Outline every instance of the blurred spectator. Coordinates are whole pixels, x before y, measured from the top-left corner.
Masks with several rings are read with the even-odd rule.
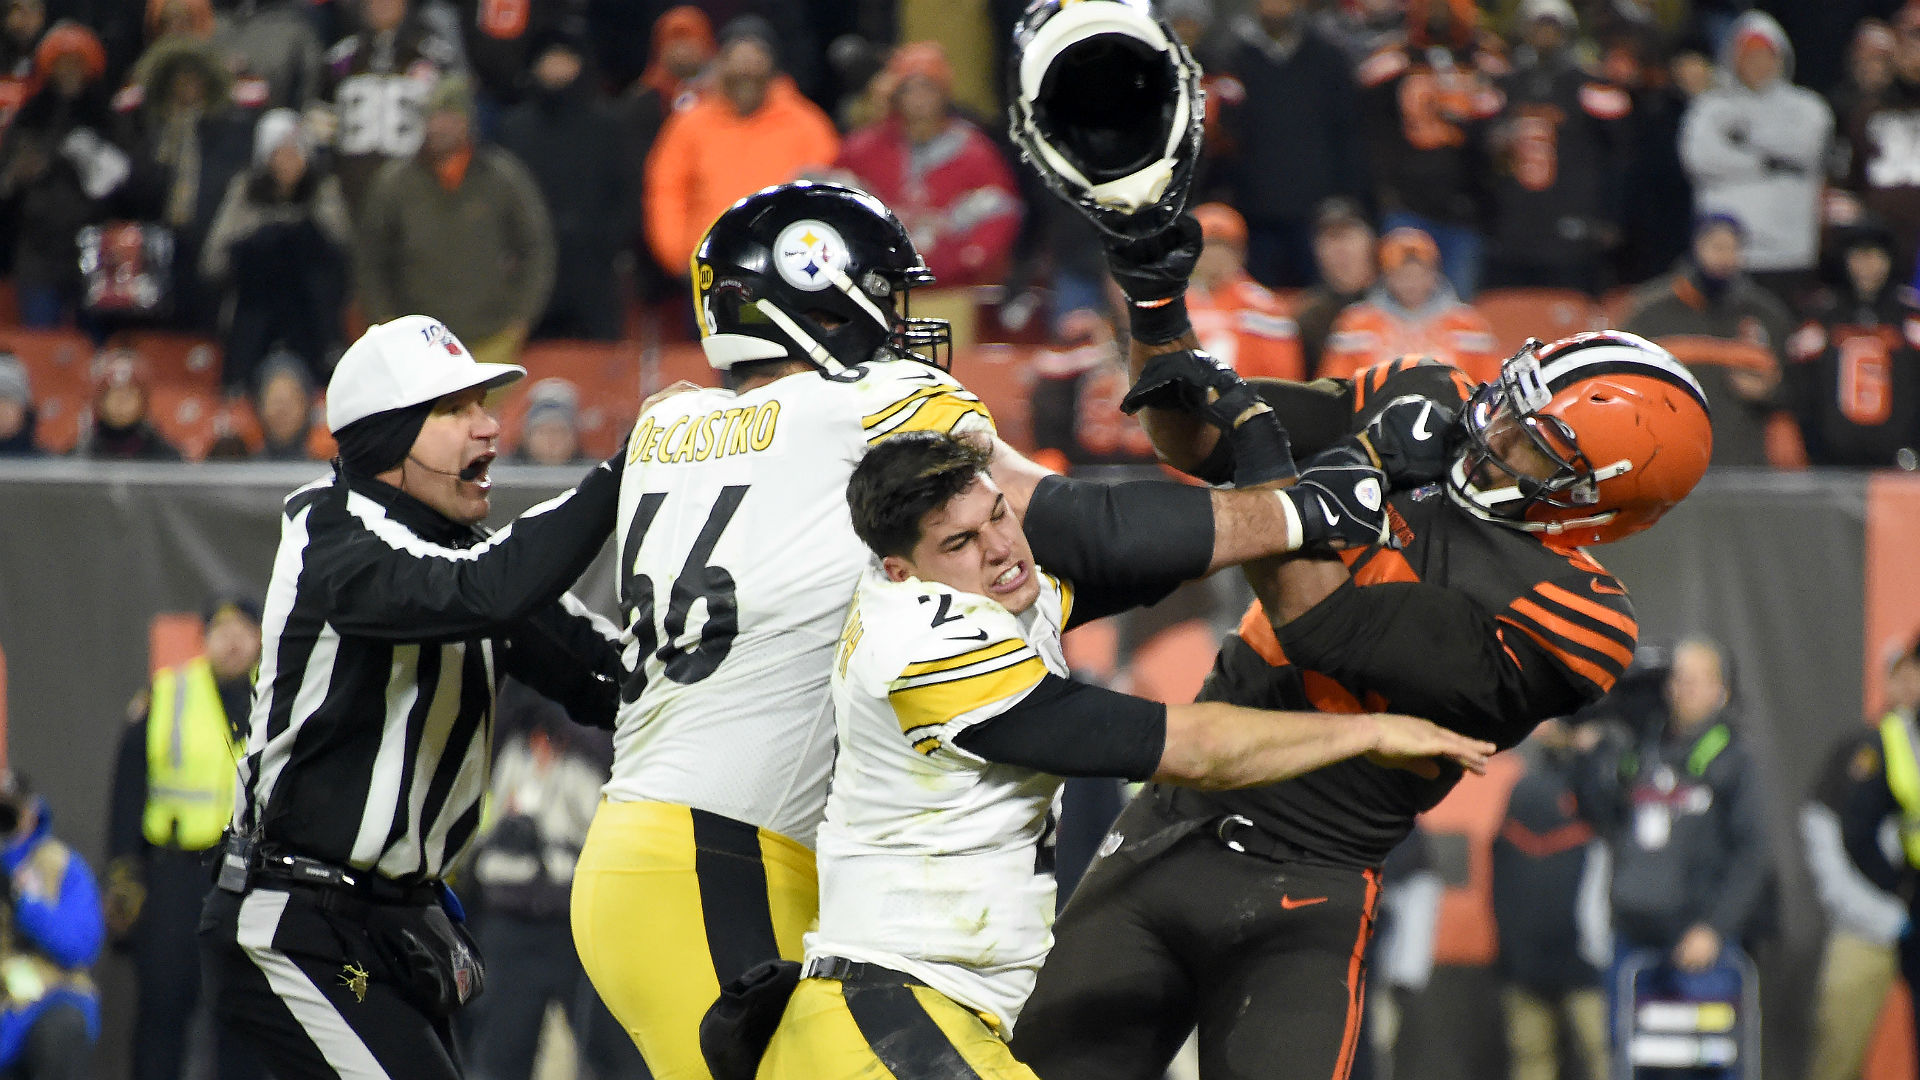
[[[264,442],[255,457],[261,460],[280,461],[302,461],[311,459],[310,442],[313,432],[315,408],[314,386],[304,363],[296,356],[281,350],[270,355],[260,369],[256,411]]]
[[[1033,443],[1054,466],[1154,464],[1157,460],[1152,446],[1139,424],[1118,409],[1129,385],[1124,357],[1116,341],[1115,328],[1106,316],[1090,308],[1067,312],[1058,322],[1053,349],[1038,353],[1032,362],[1035,376],[1031,410]]]
[[[200,41],[211,41],[218,25],[209,0],[147,0],[144,20],[145,39],[150,44],[170,35],[184,35]]]
[[[560,378],[545,378],[534,384],[528,392],[529,402],[524,421],[520,442],[515,458],[522,463],[541,465],[569,465],[585,460],[580,441],[578,389],[570,382]]]
[[[35,442],[37,415],[32,396],[29,375],[24,365],[14,354],[0,352],[0,456],[39,456],[42,452]]]
[[[241,0],[223,5],[217,16],[213,40],[235,73],[245,102],[256,107],[302,109],[320,93],[323,45],[305,8],[311,7],[310,0]]]
[[[1816,305],[1811,319],[1788,340],[1784,393],[1798,420],[1810,464],[1870,468],[1920,468],[1920,302],[1912,288],[1892,278],[1894,240],[1885,229],[1869,224],[1842,231],[1837,246],[1843,260],[1845,278]]]
[[[1022,210],[1013,176],[1000,150],[975,124],[954,113],[950,96],[953,73],[939,44],[923,41],[898,48],[876,81],[877,93],[890,109],[884,119],[847,137],[836,165],[853,173],[855,184],[879,197],[900,219],[941,287],[1000,283],[1020,225]]]
[[[1371,164],[1384,230],[1410,226],[1425,231],[1437,243],[1448,279],[1461,298],[1470,300],[1478,288],[1482,270],[1488,165],[1483,148],[1486,124],[1500,109],[1500,97],[1490,81],[1508,70],[1497,40],[1478,29],[1478,11],[1472,0],[1408,0],[1405,39],[1377,51],[1359,66],[1362,124],[1371,144]]]
[[[465,77],[444,76],[426,103],[425,137],[415,158],[390,162],[377,178],[363,211],[356,254],[356,277],[362,314],[373,324],[412,313],[431,312],[465,342],[479,361],[511,362],[545,308],[554,284],[555,256],[552,228],[534,180],[509,152],[472,142],[472,99]]]
[[[21,1080],[78,1080],[95,1075],[92,1058],[100,1027],[98,997],[88,971],[98,957],[104,936],[98,885],[84,858],[52,834],[52,810],[13,770],[0,768],[0,864],[7,874],[5,921],[11,931],[0,942],[0,965],[8,972],[6,995],[0,1006],[0,1070]]]
[[[1518,12],[1523,44],[1516,54],[1513,72],[1498,81],[1504,100],[1491,132],[1497,165],[1493,178],[1488,285],[1500,287],[1559,287],[1597,294],[1603,284],[1602,257],[1619,243],[1619,219],[1631,97],[1579,63],[1573,46],[1578,27],[1573,7],[1565,0],[1524,0]]]
[[[1879,94],[1856,103],[1852,113],[1841,118],[1842,133],[1850,149],[1847,187],[1860,201],[1864,209],[1886,223],[1893,231],[1898,247],[1895,260],[1896,276],[1904,279],[1915,268],[1916,248],[1920,246],[1920,4],[1908,3],[1892,17],[1895,38],[1892,80]]]
[[[1351,61],[1359,63],[1384,48],[1390,48],[1404,41],[1406,7],[1404,0],[1355,0],[1355,2],[1320,7],[1317,23],[1330,38],[1340,45]]]
[[[1693,96],[1711,82],[1711,68],[1700,54],[1685,51],[1669,61],[1651,45],[1629,38],[1607,53],[1607,75],[1630,92],[1633,107],[1629,121],[1630,143],[1623,185],[1621,215],[1622,245],[1617,258],[1617,279],[1625,283],[1643,282],[1667,271],[1687,250],[1693,217],[1692,185],[1679,154],[1679,127]]]
[[[125,350],[110,350],[95,359],[97,373],[89,420],[75,455],[96,460],[181,461],[183,455],[154,428],[150,418],[150,386],[137,355]]]
[[[1669,275],[1649,283],[1636,293],[1623,328],[1659,343],[1684,363],[1701,383],[1711,407],[1713,438],[1712,465],[1765,465],[1771,461],[1766,430],[1778,406],[1777,395],[1781,377],[1781,355],[1791,329],[1789,313],[1774,295],[1758,286],[1740,270],[1744,230],[1741,222],[1724,214],[1701,218],[1694,231],[1691,253]]]
[[[491,0],[455,0],[459,37],[467,71],[475,83],[477,127],[483,139],[494,138],[506,111],[522,101],[531,86],[529,76],[541,45],[559,21],[585,19],[578,11],[585,6],[572,0],[527,0],[504,4]]]
[[[7,206],[12,265],[22,325],[44,329],[67,324],[73,317],[82,291],[76,237],[79,229],[99,216],[100,199],[126,178],[127,157],[108,141],[113,127],[104,84],[105,54],[96,35],[75,23],[58,23],[44,36],[34,56],[34,81],[41,86],[16,114],[0,153],[0,200]]]
[[[1572,730],[1560,719],[1540,723],[1518,751],[1526,769],[1510,793],[1500,829],[1492,844],[1492,905],[1498,940],[1497,966],[1505,984],[1503,992],[1511,1080],[1608,1079],[1607,1002],[1599,974],[1610,963],[1606,900],[1610,864],[1605,844],[1596,839],[1593,829],[1576,815],[1572,779],[1576,753]],[[1577,1048],[1578,1059],[1562,1061],[1562,1046]]]
[[[1364,953],[1370,984],[1378,983],[1379,992],[1370,992],[1366,998],[1359,1041],[1366,1046],[1355,1057],[1354,1073],[1389,1079],[1396,1074],[1396,1053],[1405,1016],[1432,979],[1441,908],[1446,885],[1433,853],[1434,835],[1417,823],[1412,831],[1386,855],[1379,869],[1380,898],[1376,911],[1376,930]],[[1367,1068],[1361,1069],[1362,1054],[1372,1055]]]
[[[1496,380],[1501,359],[1495,353],[1491,327],[1475,309],[1461,302],[1441,270],[1441,256],[1433,240],[1420,230],[1402,227],[1390,231],[1379,241],[1380,280],[1363,301],[1346,309],[1334,323],[1315,376],[1344,378],[1366,368],[1404,355],[1427,356],[1459,368],[1477,383]]]
[[[1821,963],[1807,1080],[1858,1080],[1882,1005],[1898,973],[1897,941],[1907,929],[1907,907],[1900,897],[1873,883],[1847,858],[1841,824],[1851,785],[1871,779],[1881,761],[1879,738],[1870,726],[1842,731],[1799,818],[1807,866],[1829,928]],[[1887,673],[1883,714],[1911,718],[1920,702],[1920,656],[1909,650],[1896,656]],[[1880,845],[1885,858],[1898,858],[1899,846],[1893,830],[1883,830]]]
[[[628,215],[635,224],[630,245],[635,255],[636,290],[643,301],[666,300],[679,273],[663,268],[646,239],[644,222],[646,160],[667,117],[676,109],[691,106],[695,99],[697,79],[716,51],[712,29],[706,15],[690,3],[669,9],[654,23],[646,68],[617,105],[634,204]]]
[[[252,154],[253,109],[236,108],[231,95],[232,79],[213,46],[175,35],[153,45],[138,63],[139,107],[129,110],[123,142],[132,152],[132,174],[113,200],[120,216],[167,228],[172,239],[170,324],[186,329],[211,330],[216,320],[219,294],[203,285],[199,272],[203,243],[230,182],[246,170]]]
[[[1312,221],[1315,208],[1331,195],[1363,196],[1367,190],[1365,149],[1352,61],[1308,19],[1306,0],[1260,0],[1253,11],[1235,19],[1218,78],[1212,81],[1208,108],[1219,116],[1207,148],[1216,161],[1210,179],[1225,188],[1227,199],[1248,221],[1247,262],[1249,273],[1270,287],[1300,287],[1313,283]]]
[[[828,166],[838,155],[839,139],[824,112],[800,95],[791,80],[778,72],[778,52],[768,25],[756,19],[739,19],[727,26],[715,62],[715,90],[667,118],[649,155],[645,174],[647,235],[658,260],[678,275],[689,265],[692,252],[711,222],[734,201],[764,187],[792,180],[807,169]]]
[[[1662,705],[1650,715],[1624,716],[1630,730],[1603,737],[1580,760],[1574,779],[1580,813],[1609,844],[1613,868],[1611,896],[1616,971],[1635,951],[1654,950],[1664,959],[1655,981],[1682,998],[1736,1000],[1740,991],[1734,970],[1721,965],[1725,946],[1749,948],[1761,925],[1772,878],[1762,810],[1765,795],[1752,756],[1744,745],[1725,650],[1707,638],[1688,638],[1675,646],[1663,686]]]
[[[563,709],[510,679],[499,694],[496,725],[498,751],[493,766],[488,821],[472,847],[470,880],[475,887],[474,935],[488,966],[488,990],[472,1006],[468,1060],[476,1075],[493,1080],[529,1080],[536,1075],[535,1057],[548,1009],[556,1003],[564,1009],[582,1063],[597,1077],[645,1076],[636,1048],[607,1011],[585,975],[574,946],[569,921],[569,900],[574,870],[612,760],[608,736],[570,722]]]
[[[44,0],[7,0],[0,21],[0,76],[17,80],[23,85],[30,81],[33,69],[35,50],[47,25],[47,20]],[[8,104],[10,108],[17,108],[24,95]]]
[[[1325,344],[1336,319],[1345,308],[1362,300],[1378,278],[1374,232],[1354,200],[1336,196],[1323,202],[1317,210],[1314,225],[1314,252],[1319,283],[1301,295],[1294,314],[1307,371],[1319,371]]]
[[[275,345],[289,349],[305,363],[312,379],[324,377],[340,338],[347,249],[352,235],[339,180],[314,164],[298,112],[278,108],[264,115],[255,129],[253,167],[231,181],[203,249],[201,270],[209,286],[222,289],[228,305],[228,323],[221,380],[230,397],[253,386],[256,369]]]
[[[1744,267],[1756,281],[1793,306],[1812,286],[1817,263],[1822,184],[1833,118],[1824,100],[1811,91],[1791,84],[1793,49],[1776,21],[1761,11],[1741,15],[1721,56],[1717,85],[1693,100],[1682,123],[1680,153],[1694,185],[1695,207],[1702,214],[1724,213],[1738,218],[1748,229]]]
[[[1835,136],[1839,149],[1835,156],[1835,179],[1844,179],[1849,170],[1850,156],[1848,121],[1863,107],[1875,99],[1891,85],[1894,77],[1894,57],[1898,41],[1891,27],[1881,19],[1867,17],[1857,24],[1847,56],[1847,65],[1843,79],[1826,95],[1830,109],[1838,124]]]
[[[202,610],[203,651],[189,660],[154,672],[149,686],[130,705],[113,767],[108,821],[107,926],[118,944],[130,949],[136,983],[133,1049],[134,1080],[177,1080],[187,1074],[194,1015],[201,1003],[195,929],[211,881],[209,864],[231,817],[236,767],[249,725],[254,673],[263,650],[258,602],[248,597],[216,593]],[[217,1080],[235,1080],[259,1073],[235,1039],[217,1036]]]
[[[1298,331],[1283,302],[1248,275],[1245,265],[1249,229],[1238,213],[1223,203],[1206,203],[1194,209],[1203,231],[1204,247],[1192,273],[1185,300],[1201,347],[1242,375],[1304,381],[1306,372]]]
[[[586,71],[585,22],[568,19],[538,38],[531,49],[535,58],[529,97],[506,114],[499,141],[502,148],[517,156],[541,194],[552,227],[556,255],[554,285],[544,313],[536,321],[533,336],[609,340],[621,337],[624,310],[618,295],[614,261],[632,231],[636,206],[628,181],[619,123],[611,109],[597,97],[592,78]]]
[[[410,10],[409,0],[360,0],[360,31],[340,41],[328,53],[321,95],[325,107],[319,111],[314,133],[316,142],[332,144],[336,169],[353,218],[359,222],[368,192],[382,167],[392,161],[411,159],[420,149],[424,129],[423,105],[435,82],[456,63],[458,47],[437,35]]]
[[[47,26],[44,0],[7,0],[0,12],[0,132],[4,132],[21,106],[35,89],[33,74],[35,50]]]

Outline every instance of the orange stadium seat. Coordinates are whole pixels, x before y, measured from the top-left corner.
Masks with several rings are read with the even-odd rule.
[[[112,344],[129,348],[140,356],[148,376],[156,385],[165,384],[213,392],[219,389],[222,359],[218,344],[212,339],[201,335],[151,330],[131,330],[114,336]]]
[[[44,450],[53,454],[67,454],[74,450],[78,442],[83,418],[87,411],[89,396],[80,391],[62,390],[52,394],[43,394],[35,384],[37,419],[35,442]]]
[[[639,345],[629,342],[541,341],[526,345],[518,361],[528,370],[528,377],[506,391],[498,404],[503,426],[503,445],[510,449],[517,448],[527,406],[527,389],[544,378],[562,378],[573,384],[579,395],[579,419],[583,452],[590,457],[605,457],[614,451],[639,410],[642,360]]]
[[[1017,448],[1030,449],[1032,444],[1030,402],[1033,384],[1031,357],[1036,350],[1033,346],[998,344],[982,344],[954,358],[953,375],[986,404],[1003,439]]]
[[[170,612],[157,614],[152,618],[149,628],[149,675],[156,673],[163,668],[178,665],[196,657],[204,650],[203,625],[199,616],[191,613]]]
[[[1530,337],[1548,341],[1598,328],[1598,315],[1591,300],[1580,291],[1563,289],[1492,289],[1479,293],[1472,305],[1487,319],[1494,333],[1496,352],[1503,357],[1511,355]]]
[[[0,349],[11,351],[18,356],[28,371],[33,394],[38,399],[61,394],[77,394],[83,397],[91,390],[91,361],[94,349],[91,339],[76,330],[8,328],[0,331]]]
[[[201,461],[220,434],[223,420],[230,423],[226,407],[217,391],[209,391],[165,383],[156,383],[152,390],[149,412],[155,428],[190,461]]]
[[[1129,666],[1132,694],[1168,704],[1189,703],[1195,699],[1218,651],[1219,635],[1205,620],[1191,619],[1163,630],[1136,649]]]
[[[1598,319],[1606,328],[1619,328],[1623,327],[1632,306],[1636,290],[1630,287],[1620,287],[1608,291],[1601,299],[1598,305]]]

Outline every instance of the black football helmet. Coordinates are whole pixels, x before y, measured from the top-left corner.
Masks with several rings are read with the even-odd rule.
[[[1204,98],[1198,65],[1166,23],[1153,15],[1147,0],[1034,0],[1014,30],[1009,100],[1011,135],[1023,157],[1055,193],[1077,207],[1099,229],[1117,239],[1138,239],[1162,231],[1185,209],[1201,146]]]
[[[691,263],[695,308],[704,350],[711,366],[724,371],[737,363],[790,358],[808,360],[830,375],[890,352],[946,369],[950,362],[951,330],[946,320],[910,317],[906,299],[912,288],[932,284],[933,278],[897,217],[873,195],[845,185],[801,181],[770,187],[742,199],[717,218],[695,249]]]

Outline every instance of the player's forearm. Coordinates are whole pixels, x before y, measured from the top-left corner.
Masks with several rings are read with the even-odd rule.
[[[1247,787],[1284,780],[1374,749],[1378,735],[1372,716],[1341,716],[1302,712],[1274,712],[1210,702],[1167,707],[1167,733],[1162,758],[1153,780],[1213,790]]]
[[[1300,524],[1296,515],[1288,515],[1288,505],[1276,493],[1279,488],[1290,485],[1291,481],[1281,481],[1271,486],[1254,489],[1215,490],[1211,493],[1214,524],[1214,547],[1208,572],[1290,552],[1300,547]]]
[[[1208,458],[1219,438],[1219,432],[1194,413],[1150,406],[1141,410],[1136,416],[1153,444],[1159,457],[1174,468],[1190,473]],[[1194,333],[1189,331],[1167,343],[1150,345],[1134,340],[1129,349],[1129,385],[1137,381],[1146,362],[1154,356],[1177,351],[1199,349],[1199,342]]]

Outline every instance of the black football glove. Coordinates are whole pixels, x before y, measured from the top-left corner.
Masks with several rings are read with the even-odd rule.
[[[1446,475],[1452,460],[1451,445],[1457,414],[1456,409],[1422,396],[1408,395],[1392,400],[1379,411],[1359,438],[1370,451],[1375,465],[1384,473],[1390,489],[1403,490],[1439,480]]]
[[[1381,544],[1394,545],[1387,512],[1384,477],[1379,470],[1361,464],[1326,464],[1312,467],[1301,473],[1298,482],[1281,493],[1292,501],[1301,523],[1300,549],[1326,551]]]
[[[1177,298],[1184,293],[1203,246],[1202,232],[1197,219],[1190,213],[1183,213],[1165,229],[1145,238],[1125,241],[1108,238],[1105,251],[1109,270],[1129,300],[1137,306]]]
[[[1130,415],[1147,406],[1192,412],[1220,431],[1233,455],[1232,483],[1243,488],[1296,476],[1287,433],[1273,412],[1246,381],[1201,350],[1180,350],[1151,357],[1143,367],[1140,378],[1121,402],[1121,410]]]

